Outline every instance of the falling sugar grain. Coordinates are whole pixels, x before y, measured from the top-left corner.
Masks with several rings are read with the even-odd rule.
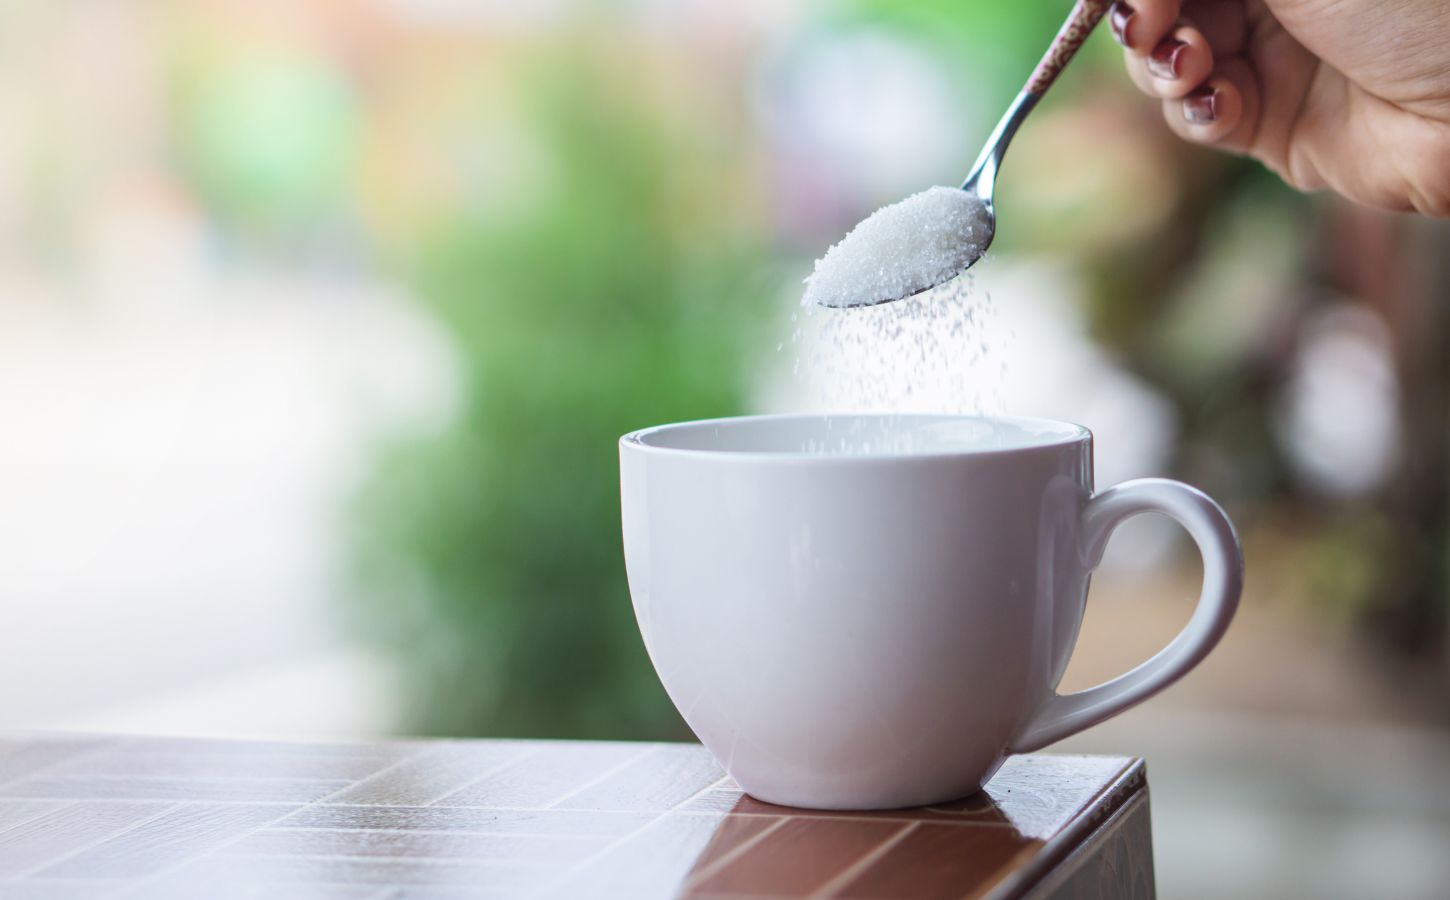
[[[790,384],[781,386],[793,395],[785,406],[813,412],[916,412],[1002,414],[1002,381],[1005,370],[997,358],[1001,343],[996,312],[989,293],[977,290],[971,273],[939,287],[898,302],[865,308],[806,307],[796,319],[791,341],[796,352]]]

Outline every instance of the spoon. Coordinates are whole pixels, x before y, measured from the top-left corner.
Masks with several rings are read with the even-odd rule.
[[[961,188],[977,197],[985,208],[987,233],[980,247],[983,255],[995,235],[996,220],[993,197],[997,173],[1008,146],[1021,124],[1042,98],[1077,52],[1111,5],[1112,0],[1077,0],[1064,24],[1039,63],[1023,90],[1019,93],[995,128]],[[968,268],[980,258],[980,254],[963,269]]]
[[[981,209],[976,227],[983,228],[983,236],[974,246],[975,255],[967,254],[958,268],[928,285],[898,296],[885,296],[839,304],[843,306],[872,306],[919,295],[956,278],[981,259],[995,236],[996,220],[993,198],[997,173],[1008,146],[1020,126],[1077,52],[1111,5],[1112,0],[1076,0],[1065,22],[1026,84],[998,123],[960,189],[973,197]]]

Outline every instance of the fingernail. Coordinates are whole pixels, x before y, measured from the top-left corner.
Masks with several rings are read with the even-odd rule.
[[[1217,120],[1217,108],[1218,90],[1212,87],[1204,86],[1193,91],[1183,100],[1183,112],[1185,120],[1190,124],[1201,125],[1211,124]]]
[[[1178,76],[1178,64],[1184,50],[1188,46],[1186,42],[1170,37],[1159,42],[1146,61],[1146,66],[1150,73],[1158,78],[1166,80],[1175,80]]]
[[[1137,12],[1129,5],[1123,2],[1119,2],[1114,4],[1109,14],[1109,22],[1111,31],[1115,39],[1125,48],[1131,48],[1128,32],[1133,18]]]

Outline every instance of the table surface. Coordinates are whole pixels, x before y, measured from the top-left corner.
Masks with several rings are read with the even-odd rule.
[[[823,813],[772,806],[743,795],[699,745],[520,741],[396,741],[358,744],[231,741],[132,737],[32,736],[0,740],[0,900],[86,897],[451,898],[479,897],[840,896],[869,898],[1015,896],[1035,888],[1128,804],[1147,805],[1142,761],[1113,757],[1033,755],[1010,758],[982,794],[926,809],[863,813]]]

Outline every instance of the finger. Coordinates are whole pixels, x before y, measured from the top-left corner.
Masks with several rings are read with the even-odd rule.
[[[1108,15],[1110,27],[1114,36],[1122,46],[1140,56],[1146,55],[1172,28],[1178,20],[1181,0],[1118,0],[1109,11]]]
[[[1249,28],[1243,0],[1188,0],[1183,5],[1180,24],[1188,24],[1198,28],[1219,58],[1226,58],[1241,55],[1246,48]]]
[[[1140,89],[1148,95],[1166,99],[1182,98],[1201,85],[1210,75],[1214,67],[1214,52],[1201,32],[1190,26],[1180,25],[1158,42],[1149,55],[1142,57],[1127,53],[1127,64],[1131,77]]]
[[[1253,145],[1259,114],[1259,91],[1253,71],[1243,59],[1219,60],[1212,74],[1200,87],[1181,99],[1165,100],[1163,106],[1165,118],[1173,131],[1188,141],[1246,154]]]

